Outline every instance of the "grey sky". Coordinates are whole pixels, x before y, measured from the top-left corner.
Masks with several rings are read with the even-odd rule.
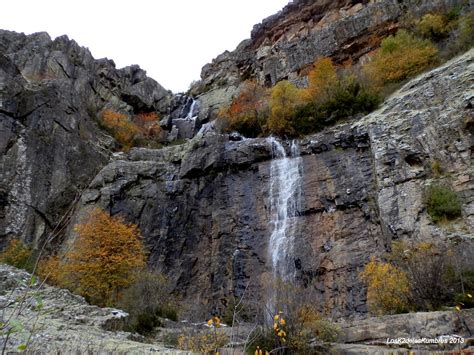
[[[83,0],[79,1],[39,0],[7,0],[2,2],[2,8],[0,12],[0,28],[27,33],[46,31],[54,38],[65,33],[81,45],[89,48],[95,58],[107,57],[114,60],[118,68],[132,64],[138,64],[165,87],[175,92],[187,90],[192,80],[199,79],[201,67],[225,50],[232,50],[243,40],[249,37],[253,25],[260,22],[264,18],[275,13],[288,3],[288,0],[139,0],[130,1],[116,0]]]

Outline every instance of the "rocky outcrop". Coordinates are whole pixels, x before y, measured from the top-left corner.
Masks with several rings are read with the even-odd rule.
[[[414,352],[418,354],[459,350],[463,349],[465,353],[473,350],[474,309],[460,311],[424,312],[377,317],[349,322],[340,322],[341,330],[340,343],[331,345],[331,353],[338,354],[386,354]]]
[[[334,317],[366,312],[365,289],[359,278],[359,273],[372,255],[379,255],[390,249],[391,241],[398,238],[446,241],[454,241],[459,247],[461,257],[473,260],[473,220],[474,190],[472,160],[473,145],[472,126],[474,92],[472,88],[474,55],[472,51],[408,83],[385,102],[379,110],[355,123],[342,125],[298,141],[302,158],[301,209],[287,221],[295,226],[293,262],[299,284],[315,292],[314,302]],[[224,308],[232,294],[240,296],[248,283],[250,288],[249,294],[260,300],[264,298],[261,279],[271,272],[271,264],[268,259],[269,238],[272,231],[270,197],[272,147],[269,139],[244,139],[213,133],[210,126],[186,144],[157,150],[133,149],[127,154],[117,156],[96,176],[83,195],[72,224],[93,208],[101,207],[113,214],[121,214],[140,227],[150,251],[150,265],[166,273],[177,291],[201,308]],[[452,186],[461,197],[463,217],[447,226],[436,225],[430,219],[423,204],[423,190],[436,179],[431,171],[431,163],[436,160],[441,164],[445,175],[437,179]]]
[[[103,108],[129,112],[156,111],[166,113],[170,97],[169,93],[137,66],[117,70],[112,60],[94,60],[90,52],[65,36],[52,40],[45,32],[28,35],[0,30],[0,249],[5,243],[7,238],[17,237],[34,244],[53,231],[60,231],[63,227],[74,200],[108,161],[113,139],[98,128],[97,121]]]
[[[248,79],[254,79],[264,86],[272,86],[280,80],[287,79],[301,86],[306,85],[306,76],[312,63],[321,56],[332,57],[336,63],[350,62],[355,63],[379,46],[382,39],[388,35],[395,33],[407,13],[418,15],[447,6],[465,4],[458,0],[417,1],[406,1],[384,0],[376,1],[360,0],[316,1],[296,0],[291,2],[280,12],[264,20],[253,28],[250,39],[244,41],[232,52],[227,51],[218,56],[210,63],[204,66],[201,73],[201,81],[192,87],[191,92],[200,93],[203,104],[203,112],[214,116],[221,104],[228,104],[237,91],[241,82]]]
[[[87,304],[82,297],[73,294],[66,290],[58,289],[36,281],[32,283],[31,275],[23,271],[0,263],[0,301],[2,329],[0,336],[0,346],[4,352],[15,353],[20,350],[18,346],[26,346],[27,351],[33,353],[53,353],[57,352],[68,353],[88,352],[103,353],[107,352],[122,353],[147,354],[151,353],[184,354],[187,352],[166,349],[161,344],[149,344],[141,343],[131,340],[140,336],[121,331],[128,315],[120,310],[109,308],[101,308]],[[7,337],[7,329],[11,330],[11,334]]]

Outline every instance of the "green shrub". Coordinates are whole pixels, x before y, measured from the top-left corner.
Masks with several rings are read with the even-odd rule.
[[[162,325],[160,318],[156,313],[146,313],[141,313],[135,316],[135,320],[132,326],[131,325],[131,330],[135,331],[140,334],[145,335],[152,333],[155,328]]]
[[[122,308],[130,314],[128,326],[129,330],[137,332],[144,335],[152,333],[155,328],[161,325],[161,318],[167,318],[176,322],[178,318],[177,306],[171,295],[169,283],[164,275],[154,272],[146,271],[139,274],[134,284],[123,292],[120,299],[117,304],[117,307]]]
[[[451,220],[461,216],[461,204],[457,195],[453,190],[446,186],[440,185],[432,185],[427,190],[425,196],[425,203],[428,213],[434,222],[438,222],[442,220]]]
[[[366,114],[372,112],[377,106],[379,102],[379,97],[376,93],[360,84],[354,77],[339,82],[325,101],[314,101],[297,108],[292,121],[293,129],[300,134],[307,134],[319,131],[326,127],[334,124],[341,119],[352,117],[358,114]]]
[[[437,160],[433,160],[431,164],[431,168],[432,174],[436,177],[440,177],[443,173],[443,169],[440,162]]]

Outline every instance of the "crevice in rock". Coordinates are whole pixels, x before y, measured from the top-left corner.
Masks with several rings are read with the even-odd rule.
[[[65,130],[66,132],[71,133],[71,130],[70,129],[66,127],[61,123],[57,120],[55,118],[54,122],[59,126]]]
[[[27,206],[34,210],[35,213],[43,220],[50,230],[53,230],[53,226],[52,224],[43,212],[41,211],[36,207],[32,205],[28,204],[25,205]]]

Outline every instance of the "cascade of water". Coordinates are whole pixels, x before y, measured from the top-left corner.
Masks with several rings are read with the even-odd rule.
[[[282,144],[274,138],[270,136],[269,141],[272,149],[273,157],[270,167],[270,210],[271,218],[270,223],[272,230],[269,242],[269,255],[272,267],[273,279],[287,282],[291,282],[294,278],[293,247],[295,234],[297,225],[295,217],[297,217],[301,209],[302,189],[301,190],[302,174],[302,161],[297,143],[293,141],[290,148],[290,156],[288,156]],[[273,313],[274,304],[276,295],[272,292],[269,302],[267,306]]]
[[[195,107],[197,100],[196,101],[193,97],[192,99],[192,103],[188,112],[185,118],[189,120],[194,118],[193,115],[195,108]]]

